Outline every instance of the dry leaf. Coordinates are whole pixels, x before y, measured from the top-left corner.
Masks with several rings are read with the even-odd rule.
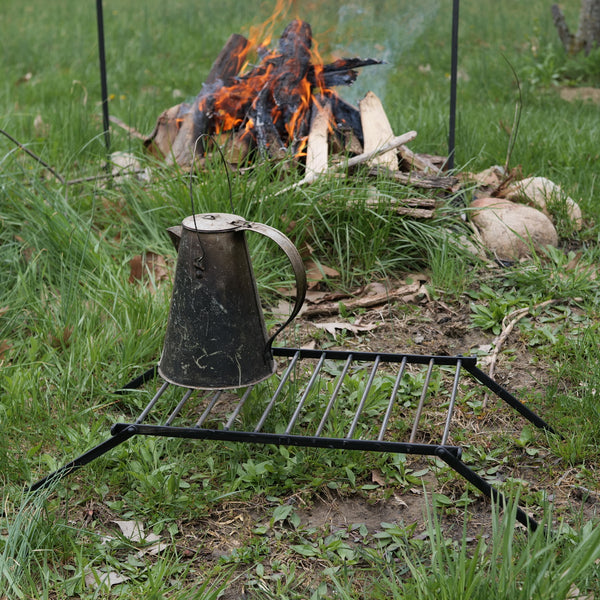
[[[377,484],[381,486],[385,486],[386,482],[381,472],[377,469],[373,469],[372,472],[371,476],[372,482]]]
[[[127,521],[115,520],[114,523],[118,525],[124,537],[133,542],[138,542],[144,540],[144,528],[142,523],[137,521]]]
[[[1,342],[0,340],[0,365],[1,367],[4,362],[4,360],[5,356],[12,347],[12,345],[8,342],[6,340],[2,340]]]
[[[136,555],[140,560],[144,555],[153,556],[157,556],[161,552],[169,547],[169,544],[164,542],[157,542],[139,551]],[[155,534],[150,534],[146,540],[147,542],[149,538]]]
[[[32,73],[31,72],[27,72],[27,73],[18,79],[15,83],[17,86],[30,81],[32,77]]]
[[[370,331],[378,327],[378,325],[376,324],[361,325],[344,322],[328,322],[326,323],[315,323],[314,326],[320,329],[324,329],[333,336],[335,336],[338,330],[345,330],[354,333],[358,333]]]
[[[102,586],[105,586],[109,588],[129,580],[129,577],[113,571],[106,573],[91,570],[87,572],[85,576],[85,582],[87,586],[96,589]]]
[[[311,289],[317,286],[323,280],[328,277],[334,278],[339,276],[339,272],[333,268],[311,260],[307,260],[305,264],[307,278],[309,283],[308,288]]]
[[[169,270],[165,260],[162,256],[152,252],[146,252],[142,255],[138,255],[130,260],[130,272],[129,283],[146,280],[149,286],[153,281],[158,283],[169,278]]]

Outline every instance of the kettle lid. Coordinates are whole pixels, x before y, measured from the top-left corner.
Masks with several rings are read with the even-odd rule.
[[[182,224],[185,229],[198,232],[223,232],[237,230],[244,226],[248,222],[242,217],[237,215],[224,213],[208,213],[204,214],[197,214],[186,217],[183,221]]]

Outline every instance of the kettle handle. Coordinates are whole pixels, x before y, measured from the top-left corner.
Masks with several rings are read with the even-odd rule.
[[[296,283],[296,297],[294,307],[289,317],[275,332],[268,340],[266,344],[266,351],[270,352],[272,344],[276,336],[296,317],[300,310],[304,301],[307,289],[307,280],[306,273],[302,259],[296,247],[288,237],[278,230],[262,223],[244,222],[241,226],[242,229],[259,233],[271,239],[283,250],[290,262],[294,272]]]

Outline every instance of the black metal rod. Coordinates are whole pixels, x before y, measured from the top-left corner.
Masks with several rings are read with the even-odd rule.
[[[382,441],[384,437],[397,395],[399,387],[405,371],[406,363],[406,356],[402,362],[398,373],[395,382],[393,389],[391,393],[390,398],[386,412],[383,419],[378,438],[379,441]]]
[[[325,355],[323,353],[309,381],[301,398],[298,403],[296,408],[289,422],[285,431],[286,434],[290,434],[298,418],[312,388],[316,380],[320,373],[323,363],[325,359]]]
[[[458,56],[458,40],[459,18],[459,12],[460,0],[453,0],[452,17],[451,56],[450,85],[449,129],[448,142],[448,158],[446,164],[448,170],[454,170],[455,154],[456,107],[457,101]]]
[[[183,408],[189,398],[192,394],[194,390],[189,388],[176,407],[168,418],[165,424],[170,426]]]
[[[104,34],[103,9],[102,0],[96,0],[98,39],[101,90],[102,102],[103,121],[104,137],[107,154],[110,154],[110,140],[109,121],[108,98],[105,51]]]
[[[259,432],[262,428],[279,395],[288,379],[297,361],[300,357],[300,350],[296,349],[290,356],[293,357],[284,374],[273,396],[268,404],[255,428],[254,432]]]
[[[320,436],[342,386],[350,366],[353,359],[353,355],[349,354],[346,360],[343,370],[339,376],[334,390],[327,405],[320,422],[315,434],[316,436]]]
[[[135,425],[136,434],[141,435],[193,439],[203,439],[237,442],[323,448],[388,452],[429,456],[437,456],[439,451],[439,446],[430,444],[414,444],[399,442],[349,439],[345,438],[333,438],[266,433],[243,431],[188,428],[182,427],[171,427],[156,425],[143,425]],[[111,433],[117,434],[131,426],[130,424],[118,423],[112,426]],[[450,455],[458,457],[463,449],[453,446],[444,447]]]
[[[447,451],[450,446],[439,446],[437,450],[437,456],[446,462],[450,467],[478,489],[486,496],[500,504],[503,508],[508,504],[505,496],[471,469],[454,454]],[[538,526],[538,522],[525,513],[518,505],[516,508],[516,519],[522,524],[532,531],[536,530]]]
[[[447,417],[442,437],[441,444],[444,445],[447,443],[448,438],[453,414],[454,410],[458,388],[461,370],[461,365],[460,360],[456,367],[455,375],[450,399],[448,409]]]
[[[378,357],[381,362],[400,363],[406,358],[407,363],[412,364],[428,364],[432,358],[436,365],[445,366],[455,366],[460,359],[463,366],[470,365],[476,365],[477,358],[472,356],[425,355],[371,352],[361,352],[338,350],[323,350],[299,348],[278,347],[274,347],[273,352],[274,356],[293,357],[298,353],[298,358],[303,359],[310,358],[315,359],[319,359],[324,352],[326,360],[346,360],[351,353],[354,361],[374,362]]]
[[[560,435],[556,430],[535,413],[523,404],[514,396],[485,373],[475,366],[464,364],[465,369],[484,385],[488,388],[538,428],[543,429],[554,434]]]
[[[28,488],[29,493],[35,491],[41,488],[45,488],[51,485],[55,482],[63,478],[75,470],[91,462],[122,443],[137,433],[137,425],[128,424],[127,426],[114,433],[113,436],[77,458],[73,460],[54,472],[35,483]]]
[[[138,418],[136,424],[143,422],[146,418],[151,410],[166,390],[171,384],[165,381],[152,399],[142,412]]]
[[[232,426],[237,418],[241,410],[251,393],[254,388],[254,384],[246,389],[242,397],[239,401],[229,419],[224,426],[224,430],[229,430]]]
[[[123,386],[119,389],[115,391],[115,395],[116,394],[122,395],[128,393],[132,390],[139,389],[143,385],[157,376],[158,372],[158,367],[159,366],[155,365],[139,376],[135,378]]]
[[[376,372],[380,363],[380,358],[378,355],[375,360],[367,383],[360,402],[355,414],[354,418],[346,438],[352,438],[361,415],[366,401],[373,383]]]
[[[419,402],[417,408],[409,442],[413,443],[416,437],[418,426],[421,416],[427,394],[433,368],[434,364],[434,360],[432,358],[429,363]]]

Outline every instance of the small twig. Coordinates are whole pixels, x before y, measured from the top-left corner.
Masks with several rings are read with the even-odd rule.
[[[109,121],[117,125],[125,130],[134,137],[143,141],[145,141],[149,138],[146,136],[141,133],[134,128],[128,125],[120,119],[112,115],[109,116]]]
[[[532,310],[538,309],[549,305],[561,303],[563,299],[552,299],[537,304],[531,307],[527,307],[515,310],[505,316],[502,322],[503,331],[493,340],[494,349],[491,356],[489,370],[488,374],[490,378],[494,378],[496,363],[502,346],[519,321]],[[486,407],[488,399],[488,392],[486,392],[482,404],[482,408]],[[574,298],[570,301],[577,302],[581,302],[583,298]]]
[[[2,134],[10,140],[22,150],[42,165],[49,171],[64,185],[65,181],[64,177],[34,153],[5,131],[6,130],[0,129],[0,133]]]
[[[145,173],[145,169],[134,169],[132,170],[124,170],[123,175],[120,174],[108,173],[97,175],[78,178],[65,181],[65,185],[69,186],[92,181],[96,181],[115,178],[125,175]]]

